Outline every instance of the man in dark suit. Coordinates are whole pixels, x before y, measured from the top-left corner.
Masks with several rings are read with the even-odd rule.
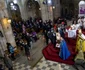
[[[54,46],[55,49],[56,46],[56,34],[53,29],[54,28],[52,28],[49,35],[49,38]]]
[[[48,36],[49,32],[45,30],[43,33],[44,33],[44,36],[46,40],[46,44],[48,45],[49,37]]]

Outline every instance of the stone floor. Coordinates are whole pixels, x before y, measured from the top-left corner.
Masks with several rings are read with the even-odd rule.
[[[52,61],[46,60],[43,56],[42,58],[32,69],[30,65],[27,65],[26,67],[25,63],[21,64],[17,62],[15,64],[13,61],[14,69],[15,70],[76,70],[78,69],[76,69],[72,66],[71,65],[67,65],[65,64]],[[85,69],[81,69],[83,68],[81,66],[77,67],[80,68],[78,70],[85,70]],[[7,70],[7,69],[6,68],[6,70]]]
[[[35,67],[31,68],[31,66],[29,65],[26,66],[25,64],[21,64],[17,62],[18,63],[14,63],[14,70],[77,70],[75,69],[70,65],[68,65],[61,63],[55,62],[47,60],[43,57],[37,64]]]
[[[40,60],[43,56],[42,54],[42,50],[45,46],[46,45],[44,41],[42,35],[38,41],[33,43],[32,46],[31,50],[30,48],[31,59],[32,60],[28,61],[26,56],[25,55],[24,51],[20,52],[16,57],[16,60],[12,63],[14,63],[14,69],[17,70],[19,68],[20,70],[20,66],[30,67],[33,68]]]
[[[67,65],[65,64],[52,61],[47,60],[43,57],[40,61],[33,69],[34,70],[75,70],[71,65]]]

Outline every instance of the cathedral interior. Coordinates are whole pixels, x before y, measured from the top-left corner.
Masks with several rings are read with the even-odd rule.
[[[76,32],[76,37],[72,37],[69,35],[69,31],[71,29],[70,26],[74,24],[80,23],[84,24],[85,18],[85,0],[0,0],[0,70],[85,70],[85,45],[85,39],[81,41],[77,34],[79,29],[82,28],[82,32],[85,36],[85,31],[84,27],[85,25],[80,26],[80,28],[74,27],[77,29]],[[63,53],[60,51],[62,50],[61,47],[61,42],[63,45],[63,43],[64,39],[67,46],[62,45],[64,46],[62,46],[63,47],[67,49],[63,49]],[[57,32],[59,32],[59,29],[57,28],[61,28],[62,31],[60,31],[60,39],[58,40],[57,36]],[[80,51],[78,47],[76,49],[76,46],[81,46],[82,44],[82,51]],[[83,8],[84,10],[84,12],[83,12],[79,10]],[[77,57],[78,52],[80,54],[79,57]],[[56,45],[60,46],[60,49],[59,47],[55,47]],[[81,19],[79,16],[79,15],[81,15]],[[80,62],[80,64],[76,64]],[[63,54],[61,55],[60,55],[61,53]],[[62,56],[64,55],[65,53],[65,56]],[[77,49],[78,51],[75,50]],[[80,18],[80,20],[78,19]],[[69,29],[68,31],[68,27]],[[68,60],[67,58],[68,56]],[[78,58],[78,60],[76,59]],[[70,37],[72,38],[69,38]]]

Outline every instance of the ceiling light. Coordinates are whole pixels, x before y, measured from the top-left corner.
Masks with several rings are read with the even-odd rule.
[[[17,0],[13,0],[14,4],[17,4]]]
[[[15,4],[11,3],[9,4],[12,6]]]

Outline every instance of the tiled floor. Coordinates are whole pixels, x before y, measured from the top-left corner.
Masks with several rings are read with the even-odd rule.
[[[17,62],[18,63],[13,63],[14,67],[14,70],[31,70],[29,64],[27,67],[25,64],[21,64]]]
[[[75,70],[72,66],[61,63],[56,62],[47,60],[43,57],[40,61],[33,69],[34,70]]]
[[[14,64],[14,70],[77,70],[72,67],[72,66],[61,63],[51,61],[47,60],[43,57],[33,69],[31,69],[31,66],[27,65],[29,66],[25,66],[25,64],[15,63]]]
[[[32,48],[33,50],[31,51],[32,57],[33,59],[30,61],[27,60],[26,56],[23,54],[20,55],[20,57],[17,58],[17,60],[13,62],[13,65],[14,65],[14,70],[75,70],[73,67],[62,63],[55,62],[47,60],[44,57],[43,58],[42,57],[40,61],[36,62],[37,64],[34,66],[31,65],[34,64],[37,58],[39,60],[38,58],[40,58],[39,56],[42,54],[42,48],[44,48],[45,45],[45,43],[43,42],[43,40],[42,40],[43,38],[42,38],[33,45],[33,48]],[[40,48],[41,48],[41,51]],[[36,48],[37,47],[37,48]],[[42,48],[41,47],[42,47]],[[38,52],[37,51],[38,51]],[[37,52],[37,53],[36,53]],[[37,57],[36,57],[37,56]]]

